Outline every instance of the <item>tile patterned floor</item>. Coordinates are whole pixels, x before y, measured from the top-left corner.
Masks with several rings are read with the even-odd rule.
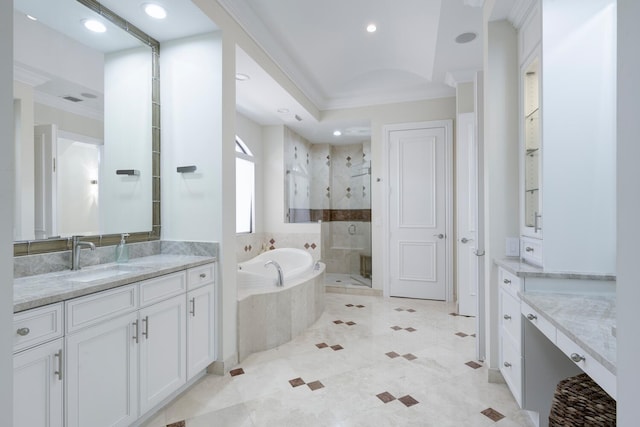
[[[440,302],[326,293],[326,311],[313,326],[291,342],[274,349],[251,355],[226,376],[209,375],[147,423],[145,427],[260,427],[265,426],[290,427],[383,427],[390,426],[476,427],[492,426],[503,427],[528,426],[525,414],[519,410],[505,384],[488,384],[486,367],[475,359],[474,319],[461,316],[451,316],[453,305]],[[351,327],[336,323],[335,319],[348,319],[354,323]]]

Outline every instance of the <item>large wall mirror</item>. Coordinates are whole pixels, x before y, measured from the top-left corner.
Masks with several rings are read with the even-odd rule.
[[[69,236],[83,235],[101,245],[115,244],[118,233],[130,233],[133,241],[154,240],[160,236],[160,133],[159,76],[158,71],[159,43],[94,0],[14,0],[14,72],[15,160],[16,166],[14,239],[16,255],[68,249]],[[85,26],[92,19],[104,25],[103,32],[91,32]]]

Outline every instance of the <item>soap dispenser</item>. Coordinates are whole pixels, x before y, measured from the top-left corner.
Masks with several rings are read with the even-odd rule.
[[[125,240],[129,235],[128,233],[121,234],[121,239],[120,243],[116,246],[115,259],[117,263],[124,263],[129,260],[129,256],[128,247]]]

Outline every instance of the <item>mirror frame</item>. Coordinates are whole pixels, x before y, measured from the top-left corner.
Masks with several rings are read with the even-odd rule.
[[[95,0],[76,0],[150,47],[152,51],[152,181],[152,230],[140,232],[121,231],[131,234],[126,240],[131,243],[160,240],[161,228],[160,205],[160,141],[161,137],[160,116],[160,82],[159,61],[160,43],[144,32]],[[40,240],[18,241],[14,242],[14,256],[23,256],[37,254],[66,251],[71,249],[71,237],[65,238]],[[82,240],[93,242],[97,247],[116,245],[120,240],[120,233],[89,236]]]

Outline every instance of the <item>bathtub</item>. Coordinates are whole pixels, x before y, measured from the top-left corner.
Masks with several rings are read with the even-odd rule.
[[[313,257],[306,251],[294,248],[280,248],[263,253],[247,261],[238,264],[238,268],[237,281],[239,289],[252,289],[269,288],[277,285],[277,271],[275,267],[271,265],[265,267],[266,261],[274,261],[279,264],[283,272],[285,287],[290,286],[296,282],[298,278],[304,277],[313,271],[314,265]]]
[[[290,341],[316,322],[324,310],[324,287],[325,265],[319,262],[315,264],[312,257],[307,251],[291,248],[282,248],[263,253],[252,259],[238,264],[237,278],[238,290],[238,356],[240,361],[255,352],[271,349]],[[270,260],[277,262],[283,270],[284,286],[277,286],[277,271],[271,264],[265,268],[264,264]]]

